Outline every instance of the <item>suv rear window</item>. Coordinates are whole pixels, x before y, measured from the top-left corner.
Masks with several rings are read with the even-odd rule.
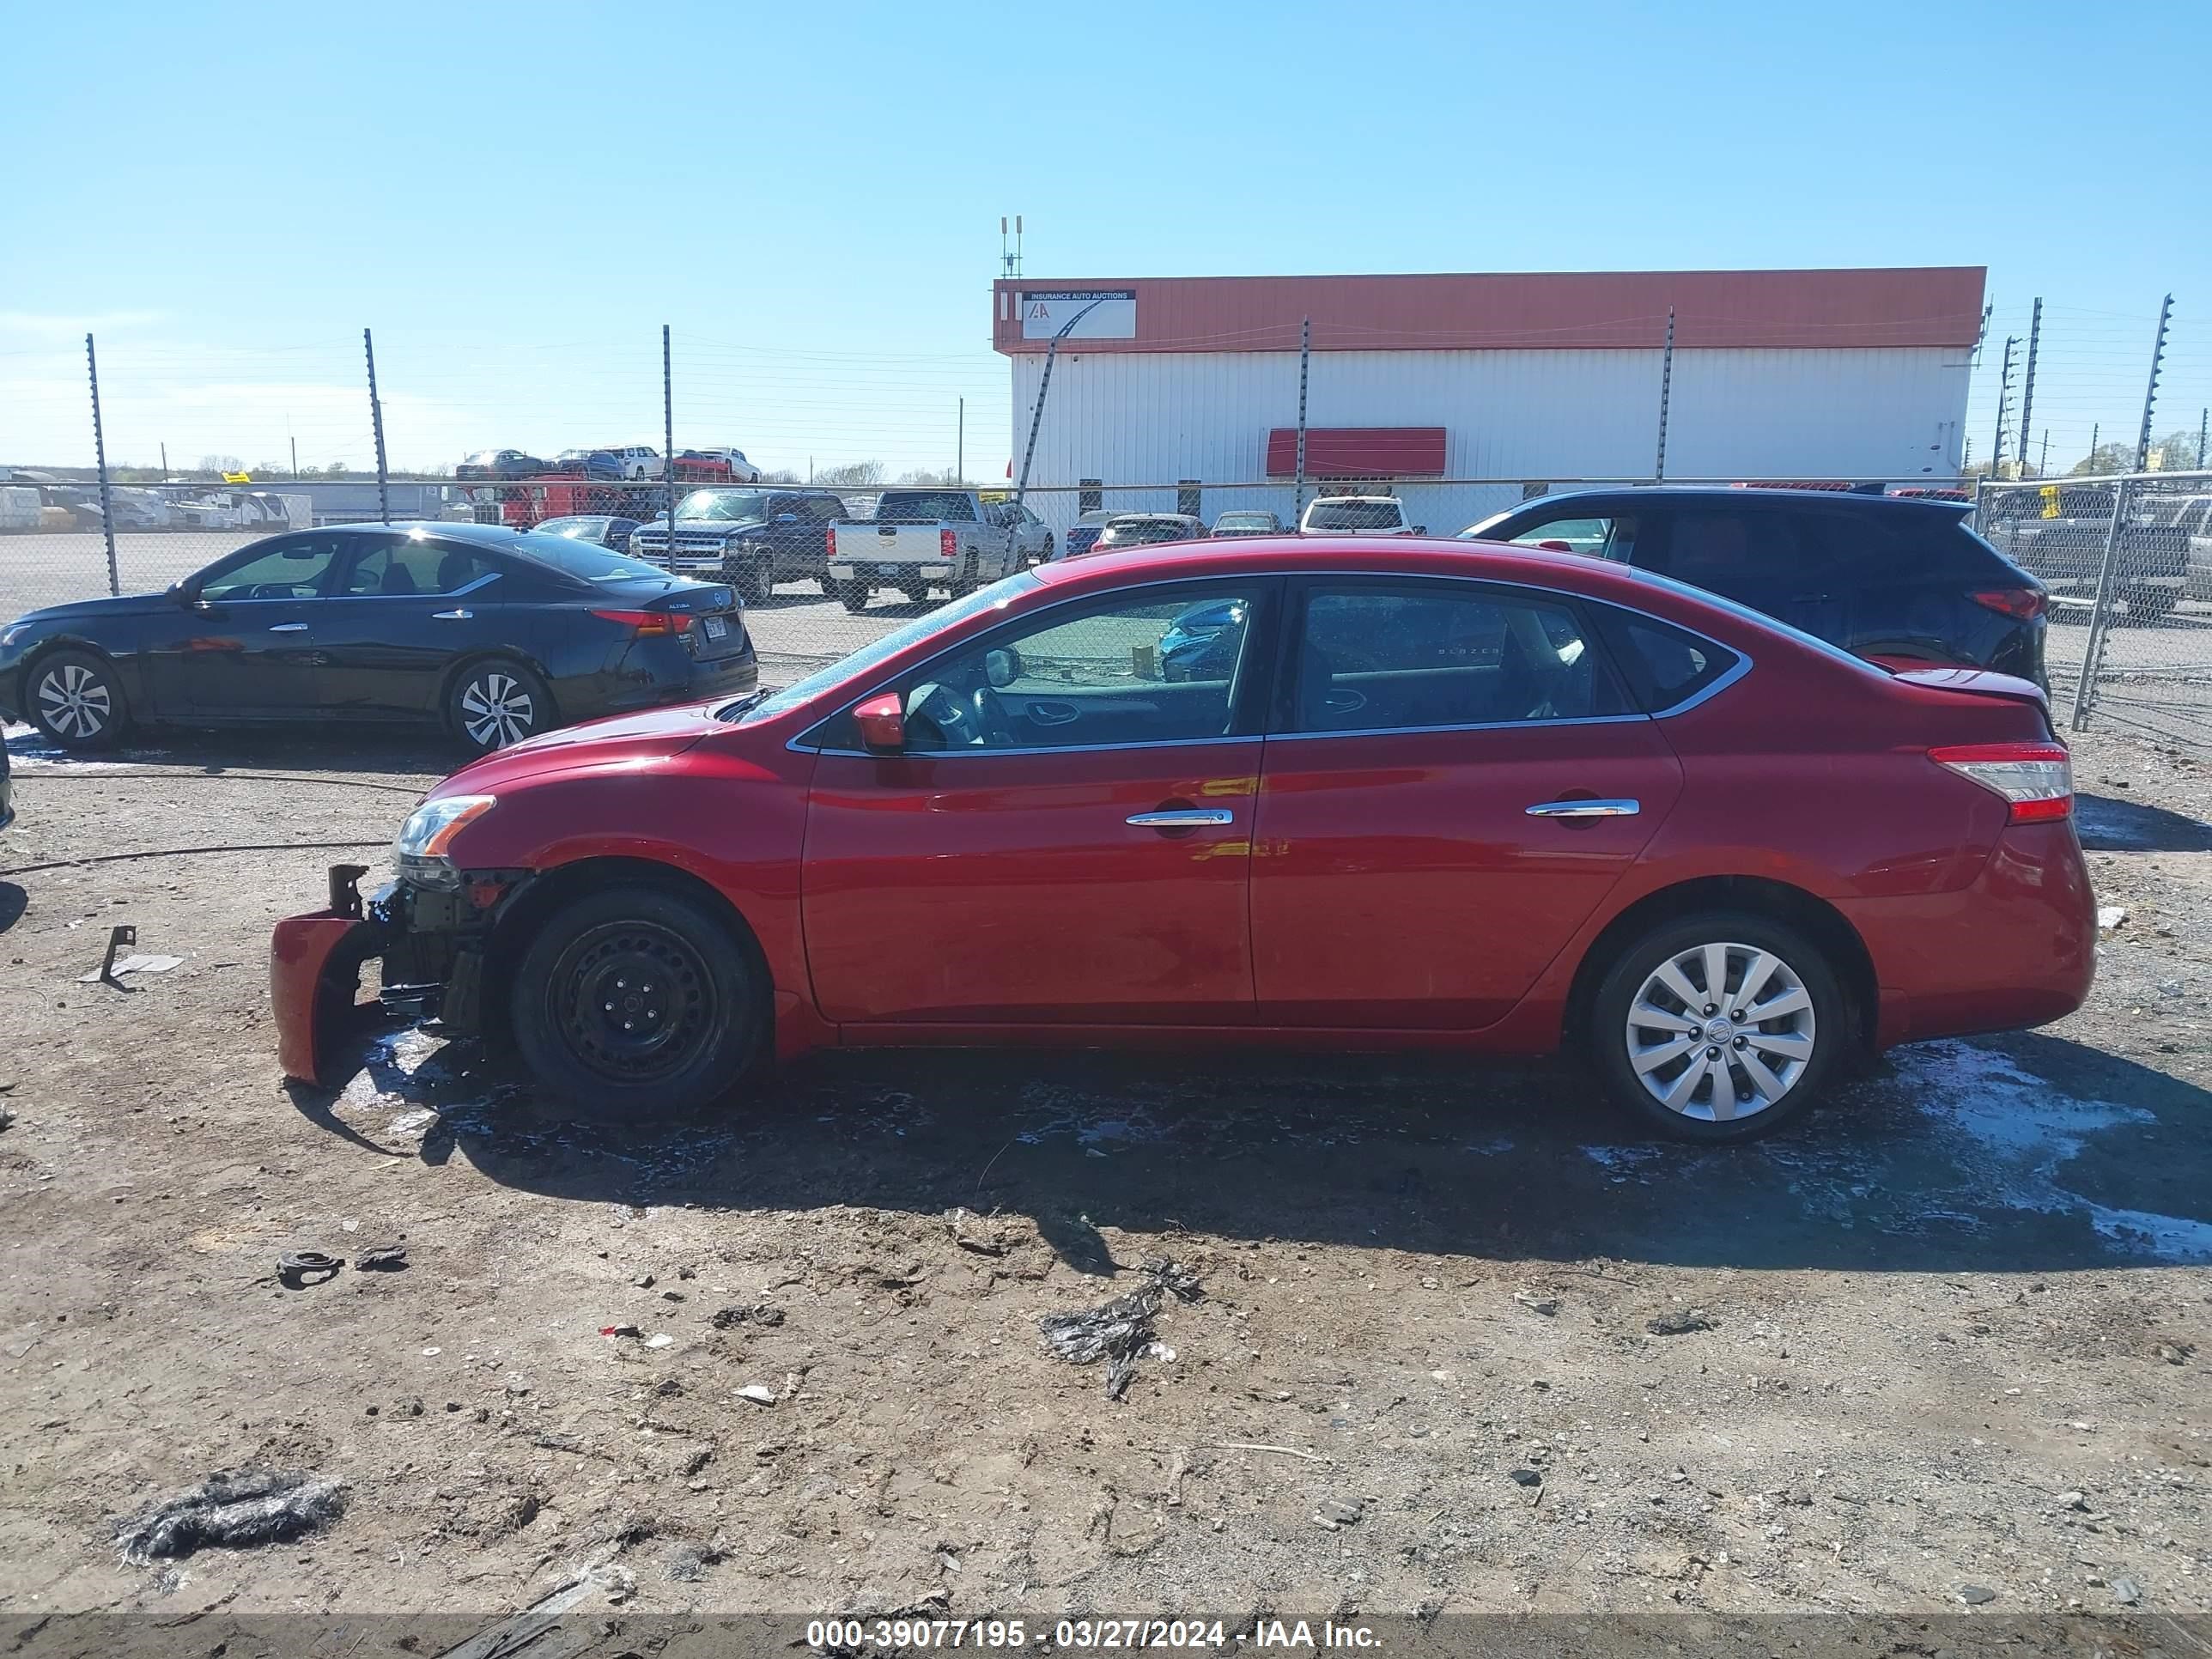
[[[1741,660],[1737,653],[1702,636],[1650,617],[1597,604],[1589,607],[1600,631],[1638,702],[1649,713],[1662,714],[1683,703],[1718,682]]]
[[[1401,527],[1405,520],[1398,503],[1352,501],[1323,501],[1314,503],[1307,511],[1306,526],[1311,529],[1389,529]]]

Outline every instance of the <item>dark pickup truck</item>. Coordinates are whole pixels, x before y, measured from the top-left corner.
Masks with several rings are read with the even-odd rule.
[[[772,489],[744,486],[718,486],[692,489],[676,504],[673,550],[665,515],[630,532],[629,555],[696,579],[728,583],[746,604],[759,604],[777,582],[813,580],[827,595],[835,592],[827,574],[830,526],[850,520],[842,498],[826,490]]]
[[[2055,597],[2094,602],[2112,523],[2113,485],[2057,483],[1985,488],[1974,527],[1984,538],[2043,583]],[[2189,576],[2190,537],[2185,526],[2160,520],[2151,497],[2135,497],[2115,543],[2112,593],[2131,621],[2154,622],[2170,613],[2184,597]]]

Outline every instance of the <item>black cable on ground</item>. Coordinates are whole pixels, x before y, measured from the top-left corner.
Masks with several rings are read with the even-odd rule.
[[[296,850],[352,850],[387,848],[389,840],[216,845],[156,849],[80,857],[0,870],[1,878],[105,863],[175,856]]]

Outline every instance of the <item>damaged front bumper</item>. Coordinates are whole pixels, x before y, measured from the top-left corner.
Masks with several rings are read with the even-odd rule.
[[[435,1018],[452,1033],[471,1036],[482,1030],[485,954],[494,924],[527,872],[468,872],[454,890],[434,890],[391,882],[364,901],[358,885],[368,866],[342,864],[331,868],[328,908],[279,921],[271,939],[270,983],[280,1066],[285,1078],[319,1086],[336,1086],[341,1064],[352,1055],[349,1038],[365,1010],[359,1001],[360,972],[369,962],[382,959],[382,975],[377,1005],[383,1012],[410,1018]]]

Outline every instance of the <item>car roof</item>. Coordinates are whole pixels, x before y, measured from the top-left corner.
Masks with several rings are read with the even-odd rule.
[[[1194,523],[1198,521],[1194,515],[1156,512],[1130,512],[1113,514],[1107,522],[1155,522]]]
[[[1945,514],[1954,519],[1972,509],[1969,503],[1920,496],[1897,496],[1851,490],[1788,487],[1651,485],[1560,490],[1525,501],[1504,511],[1515,514],[1567,503],[1583,506],[1616,503],[1648,503],[1655,500],[1723,506],[1732,505],[1820,506],[1851,511],[1892,511]]]

